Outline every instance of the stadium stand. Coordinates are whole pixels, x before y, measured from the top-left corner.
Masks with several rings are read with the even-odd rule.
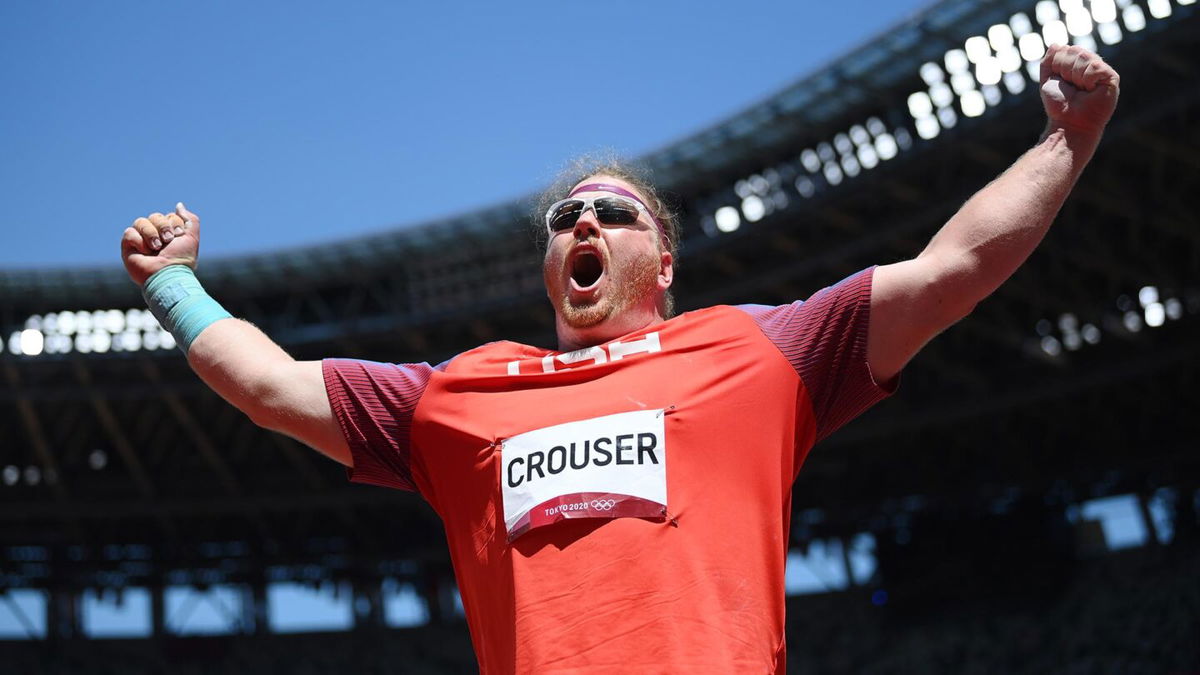
[[[789,670],[796,672],[1200,672],[1197,514],[1200,358],[1200,160],[1200,17],[1189,0],[1056,2],[945,0],[755,106],[644,158],[684,211],[684,237],[676,297],[682,310],[720,303],[791,301],[866,266],[911,257],[962,202],[1036,140],[1042,115],[1029,71],[1046,36],[1093,46],[1123,74],[1122,102],[1105,140],[1043,245],[1009,283],[921,354],[906,371],[901,393],[817,447],[800,476],[793,495],[795,550],[872,533],[877,567],[842,590],[793,597],[789,605]],[[97,269],[0,270],[0,613],[13,611],[13,592],[31,588],[45,601],[43,618],[24,616],[27,635],[0,639],[5,672],[80,673],[203,672],[462,672],[475,668],[440,526],[430,509],[414,496],[347,484],[340,469],[288,439],[260,430],[202,386],[147,313],[116,262]],[[498,337],[550,345],[554,329],[527,223],[527,198],[501,206],[336,244],[206,263],[205,286],[235,314],[255,322],[299,358],[332,356],[434,362]],[[355,608],[353,628],[345,633],[274,635],[266,621],[268,586],[283,582],[350,585]],[[234,635],[187,637],[170,634],[162,596],[168,587],[218,585],[244,589]],[[80,607],[90,594],[149,588],[150,637],[131,641],[89,638]],[[1129,494],[1146,537],[1120,551],[1085,510],[1095,500]],[[386,580],[412,585],[428,610],[424,626],[389,628],[379,590]]]

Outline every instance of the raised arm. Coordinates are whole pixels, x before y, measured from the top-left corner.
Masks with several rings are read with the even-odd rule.
[[[351,465],[349,449],[333,414],[325,389],[321,361],[297,362],[256,327],[228,315],[201,291],[187,297],[188,311],[174,331],[186,353],[189,364],[208,386],[262,427],[284,433],[316,449],[343,464]],[[157,294],[158,305],[176,303],[186,292],[200,288],[191,275],[198,255],[200,219],[179,203],[174,214],[165,215],[157,213],[138,219],[125,231],[122,241],[122,258],[132,280],[147,291],[148,298]]]
[[[1049,122],[1039,142],[996,179],[976,194],[948,221],[915,259],[876,268],[873,284],[867,360],[877,381],[890,381],[929,339],[965,316],[1015,272],[1042,239],[1069,192],[1092,155],[1115,108],[1119,91],[1119,75],[1099,57],[1079,46],[1051,46],[1040,67],[1041,96]]]

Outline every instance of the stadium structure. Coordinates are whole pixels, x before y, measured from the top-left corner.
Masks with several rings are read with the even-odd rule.
[[[789,670],[810,671],[1180,672],[1200,669],[1197,496],[1200,485],[1200,215],[1200,20],[1193,0],[944,0],[747,110],[642,158],[685,215],[676,301],[682,310],[722,303],[792,302],[867,266],[912,257],[969,196],[1005,169],[1042,131],[1036,67],[1048,41],[1096,48],[1122,74],[1122,100],[1105,139],[1041,247],[1015,276],[965,320],[931,343],[905,371],[900,393],[815,448],[793,489],[793,567],[825,570],[816,588],[789,598]],[[0,373],[0,613],[14,626],[0,641],[5,672],[458,672],[475,668],[439,521],[416,495],[348,484],[340,468],[290,439],[259,429],[197,380],[117,263],[94,269],[0,270]],[[530,199],[515,199],[500,206],[337,244],[204,263],[205,286],[233,313],[254,322],[298,358],[344,357],[435,363],[488,340],[506,339],[551,346],[555,332],[529,227]],[[349,601],[341,629],[296,636],[273,629],[272,589],[284,585],[338,589]],[[92,625],[96,607],[114,598],[145,613],[142,636],[118,640]],[[219,608],[216,628],[188,630],[188,615],[206,604]],[[1115,504],[1127,509],[1123,529],[1096,514]]]

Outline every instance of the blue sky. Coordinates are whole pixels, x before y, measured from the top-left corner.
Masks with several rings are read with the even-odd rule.
[[[550,179],[570,156],[603,147],[636,157],[712,124],[804,76],[929,4],[926,0],[844,0],[840,2],[611,2],[603,4],[567,2],[478,3],[152,2],[93,3],[16,1],[0,3],[0,170],[0,268],[118,264],[119,233],[136,217],[184,201],[205,220],[203,255],[210,258],[352,237],[474,209],[531,193]]]

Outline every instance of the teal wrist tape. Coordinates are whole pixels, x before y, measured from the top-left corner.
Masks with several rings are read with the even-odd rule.
[[[143,295],[150,310],[164,328],[173,335],[180,348],[186,355],[192,343],[200,333],[217,320],[233,317],[224,308],[207,294],[189,267],[177,264],[163,268],[149,277],[143,287]]]

